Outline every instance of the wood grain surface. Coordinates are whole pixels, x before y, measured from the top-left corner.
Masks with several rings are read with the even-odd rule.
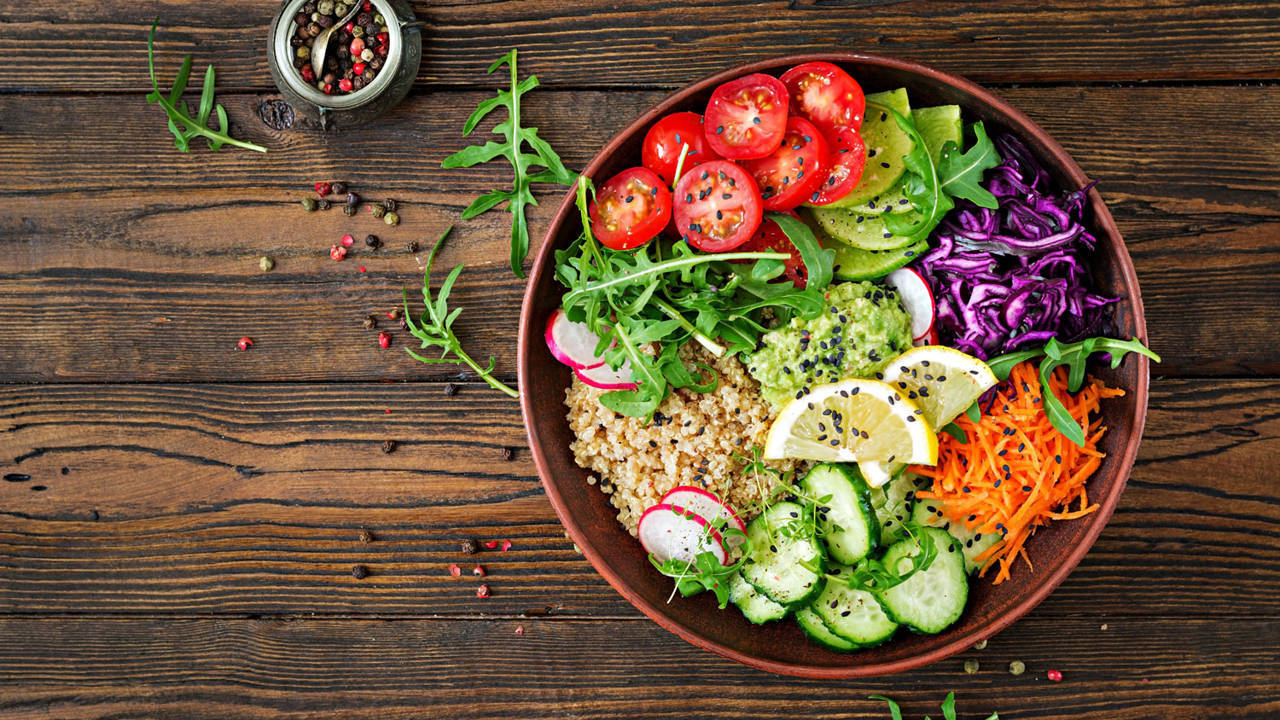
[[[967,3],[884,0],[699,1],[481,0],[412,4],[428,24],[415,91],[393,112],[361,130],[326,134],[304,123],[271,130],[258,115],[276,96],[262,55],[274,2],[147,3],[28,1],[0,11],[0,76],[0,637],[0,718],[417,718],[642,719],[887,718],[873,692],[898,698],[909,719],[931,714],[952,689],[962,718],[1123,720],[1280,717],[1280,685],[1273,671],[1280,632],[1280,143],[1280,4],[1263,0]],[[386,312],[419,289],[426,247],[449,225],[457,225],[439,265],[468,264],[453,296],[464,342],[512,381],[521,283],[506,269],[507,215],[457,221],[470,198],[511,181],[506,166],[443,171],[440,160],[473,140],[460,136],[466,114],[504,80],[483,69],[518,45],[522,74],[537,73],[545,86],[525,97],[524,116],[577,169],[616,132],[677,87],[740,62],[799,52],[858,51],[912,58],[990,85],[1058,138],[1098,185],[1128,243],[1142,285],[1151,344],[1159,351],[1142,453],[1116,514],[1078,570],[1034,612],[977,650],[908,674],[859,682],[815,682],[754,672],[691,647],[635,612],[575,551],[547,502],[530,459],[517,405],[453,366],[422,366],[399,350],[410,338]],[[177,153],[158,109],[146,105],[145,33],[158,13],[157,62],[164,83],[191,52],[198,70],[212,61],[235,136],[269,146],[267,156],[236,151]],[[304,213],[297,202],[317,180],[344,180],[367,200],[398,199],[403,223],[392,229],[368,214]],[[535,249],[562,190],[543,186],[530,216]],[[358,238],[349,260],[333,263],[328,248],[349,231]],[[394,337],[388,351],[360,323],[369,313]],[[460,542],[470,538],[513,545],[465,556]],[[384,242],[376,252],[359,244],[371,232]]]

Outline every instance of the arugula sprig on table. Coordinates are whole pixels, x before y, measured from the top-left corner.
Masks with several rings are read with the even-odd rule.
[[[421,349],[438,348],[442,353],[437,357],[425,357],[406,347],[407,353],[421,362],[430,364],[445,363],[463,363],[470,367],[492,387],[514,398],[519,397],[518,392],[495,378],[492,373],[496,365],[495,359],[491,356],[486,367],[479,365],[463,348],[452,327],[463,308],[449,309],[447,303],[452,288],[465,266],[461,263],[454,267],[441,284],[433,299],[430,286],[430,276],[434,259],[453,228],[449,226],[436,242],[429,253],[424,273],[422,292],[426,308],[416,322],[409,310],[407,290],[403,291],[404,317],[412,335],[421,340]]]
[[[182,96],[186,89],[192,69],[192,55],[186,55],[171,89],[167,96],[160,92],[155,68],[153,44],[158,24],[158,17],[154,20],[147,42],[148,68],[153,91],[146,96],[147,103],[158,103],[168,116],[168,126],[175,139],[174,144],[182,152],[190,152],[190,141],[198,137],[205,138],[211,150],[217,151],[225,144],[265,153],[268,149],[258,145],[234,139],[228,133],[228,119],[223,105],[214,103],[215,73],[212,65],[208,66],[205,73],[197,115],[193,119]],[[211,114],[216,114],[219,126],[218,130],[209,129],[208,124]]]
[[[756,252],[700,253],[683,242],[654,242],[632,251],[615,251],[601,245],[593,236],[588,211],[590,180],[584,177],[579,180],[576,199],[583,231],[570,247],[556,252],[556,278],[567,290],[561,304],[571,320],[583,322],[601,339],[596,349],[615,370],[629,364],[636,389],[612,391],[601,396],[601,404],[615,412],[634,417],[650,417],[672,387],[686,387],[703,393],[715,389],[716,375],[707,365],[686,365],[677,352],[691,338],[716,356],[752,350],[763,331],[761,312],[768,307],[779,322],[798,314],[812,317],[823,309],[822,290],[832,277],[833,251],[822,249],[808,227],[788,216],[772,215],[800,252],[811,278],[807,290],[799,290],[789,282],[774,282],[785,270],[786,253]]]
[[[1071,343],[1062,343],[1053,337],[1042,347],[1012,352],[987,361],[988,366],[1000,382],[1007,380],[1014,367],[1025,361],[1043,358],[1039,365],[1039,379],[1044,410],[1052,425],[1075,444],[1081,447],[1085,445],[1084,428],[1069,412],[1058,397],[1050,389],[1050,376],[1060,366],[1068,367],[1067,391],[1074,393],[1079,391],[1085,379],[1089,357],[1096,353],[1109,353],[1111,369],[1117,369],[1126,355],[1132,352],[1147,356],[1158,363],[1162,358],[1136,339],[1125,340],[1098,336]],[[981,399],[965,410],[965,415],[976,424],[981,419]],[[941,429],[963,443],[968,442],[964,431],[953,423]]]
[[[955,709],[955,701],[954,692],[949,692],[941,705],[944,720],[957,720],[957,715]],[[892,720],[903,720],[901,710],[897,703],[886,696],[880,695],[870,695],[868,699],[879,700],[887,703],[891,716]],[[984,720],[999,720],[998,713],[994,712]],[[924,720],[931,720],[927,716]]]
[[[513,187],[509,190],[493,190],[478,197],[462,212],[461,220],[471,219],[505,202],[512,217],[510,259],[512,271],[517,277],[524,278],[523,265],[529,246],[529,235],[525,207],[538,205],[531,191],[531,183],[573,184],[575,175],[565,167],[557,154],[546,141],[539,137],[537,127],[521,127],[521,99],[524,94],[539,86],[536,75],[518,81],[517,66],[517,49],[513,49],[488,68],[490,74],[503,65],[509,66],[511,90],[498,90],[496,96],[480,103],[464,123],[463,134],[468,137],[482,119],[498,107],[506,107],[508,118],[494,127],[491,132],[505,138],[503,142],[490,141],[482,145],[472,145],[447,157],[442,163],[443,169],[469,167],[489,161],[501,156],[507,158],[514,171]]]
[[[984,208],[995,209],[998,205],[996,197],[980,185],[985,170],[996,167],[1001,160],[981,121],[970,126],[974,137],[974,145],[966,152],[953,141],[948,141],[941,150],[939,162],[935,164],[926,143],[912,120],[893,108],[872,102],[867,105],[892,115],[896,124],[913,140],[913,148],[903,159],[907,171],[902,190],[916,207],[918,213],[891,214],[883,215],[886,229],[896,235],[916,241],[925,239],[955,205],[953,197],[967,199]]]

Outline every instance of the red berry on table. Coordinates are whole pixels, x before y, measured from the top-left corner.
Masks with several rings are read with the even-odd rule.
[[[240,350],[245,351],[249,349],[253,344],[253,340],[247,336],[240,339],[237,344]]]

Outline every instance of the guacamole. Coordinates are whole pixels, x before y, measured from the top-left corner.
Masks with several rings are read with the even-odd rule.
[[[817,317],[806,319],[798,317],[762,336],[762,344],[750,357],[747,370],[761,385],[764,398],[776,408],[800,396],[806,388],[851,377],[872,377],[898,355],[911,347],[910,318],[893,289],[866,281],[830,285],[825,294],[828,307]]]

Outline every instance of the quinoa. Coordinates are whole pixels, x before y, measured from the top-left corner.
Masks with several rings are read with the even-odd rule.
[[[682,359],[712,365],[720,378],[716,390],[706,394],[677,388],[662,402],[652,421],[616,414],[598,402],[604,391],[595,389],[574,378],[566,393],[569,423],[575,439],[570,443],[577,464],[594,474],[587,482],[598,483],[618,512],[618,521],[635,537],[640,515],[673,488],[684,484],[703,488],[725,500],[746,522],[757,512],[753,510],[778,484],[773,474],[761,473],[756,477],[742,474],[743,457],[750,457],[752,446],[763,447],[773,414],[758,385],[735,356],[715,358],[692,342],[680,349]],[[799,461],[767,461],[768,466],[782,471],[795,470]]]

